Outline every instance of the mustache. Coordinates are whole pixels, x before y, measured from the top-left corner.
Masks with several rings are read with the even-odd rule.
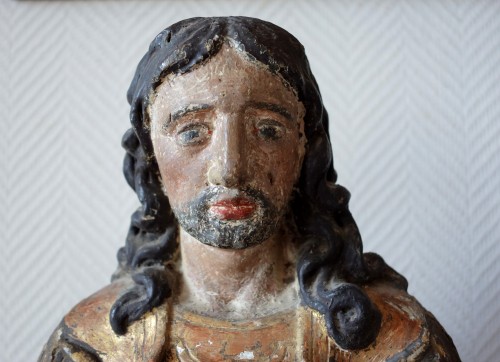
[[[224,199],[239,198],[247,198],[256,203],[261,209],[270,207],[272,202],[259,190],[248,186],[240,189],[230,189],[219,186],[210,186],[204,190],[193,200],[189,203],[188,207],[204,212],[207,212],[211,205],[216,202],[221,200],[221,195]]]

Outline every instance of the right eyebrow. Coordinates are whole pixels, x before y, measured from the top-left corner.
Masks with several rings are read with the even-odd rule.
[[[196,112],[209,109],[212,107],[208,104],[190,104],[188,105],[183,107],[176,111],[171,114],[168,121],[166,126],[170,125],[171,123],[175,122],[186,115],[190,113]]]

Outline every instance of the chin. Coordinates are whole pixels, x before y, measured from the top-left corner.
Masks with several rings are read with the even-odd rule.
[[[245,249],[262,243],[266,240],[271,237],[276,230],[277,221],[275,218],[269,219],[246,220],[226,221],[216,219],[200,220],[189,219],[178,217],[178,221],[184,230],[203,244],[224,249]]]

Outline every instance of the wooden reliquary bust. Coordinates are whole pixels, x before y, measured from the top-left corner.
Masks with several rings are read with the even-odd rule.
[[[406,292],[407,281],[374,253],[363,253],[360,234],[348,208],[349,192],[337,183],[328,131],[328,118],[302,46],[291,34],[269,22],[243,17],[192,18],[176,23],[158,35],[139,64],[128,93],[132,128],[125,133],[123,143],[125,150],[124,177],[137,194],[141,205],[133,215],[125,246],[118,251],[119,265],[111,284],[79,303],[66,315],[45,346],[39,361],[456,361],[460,361],[452,341],[434,317]]]

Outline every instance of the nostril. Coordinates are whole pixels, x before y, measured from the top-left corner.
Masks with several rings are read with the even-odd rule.
[[[241,175],[236,171],[238,170],[231,169],[224,173],[221,178],[223,185],[230,188],[239,186],[241,183]]]

